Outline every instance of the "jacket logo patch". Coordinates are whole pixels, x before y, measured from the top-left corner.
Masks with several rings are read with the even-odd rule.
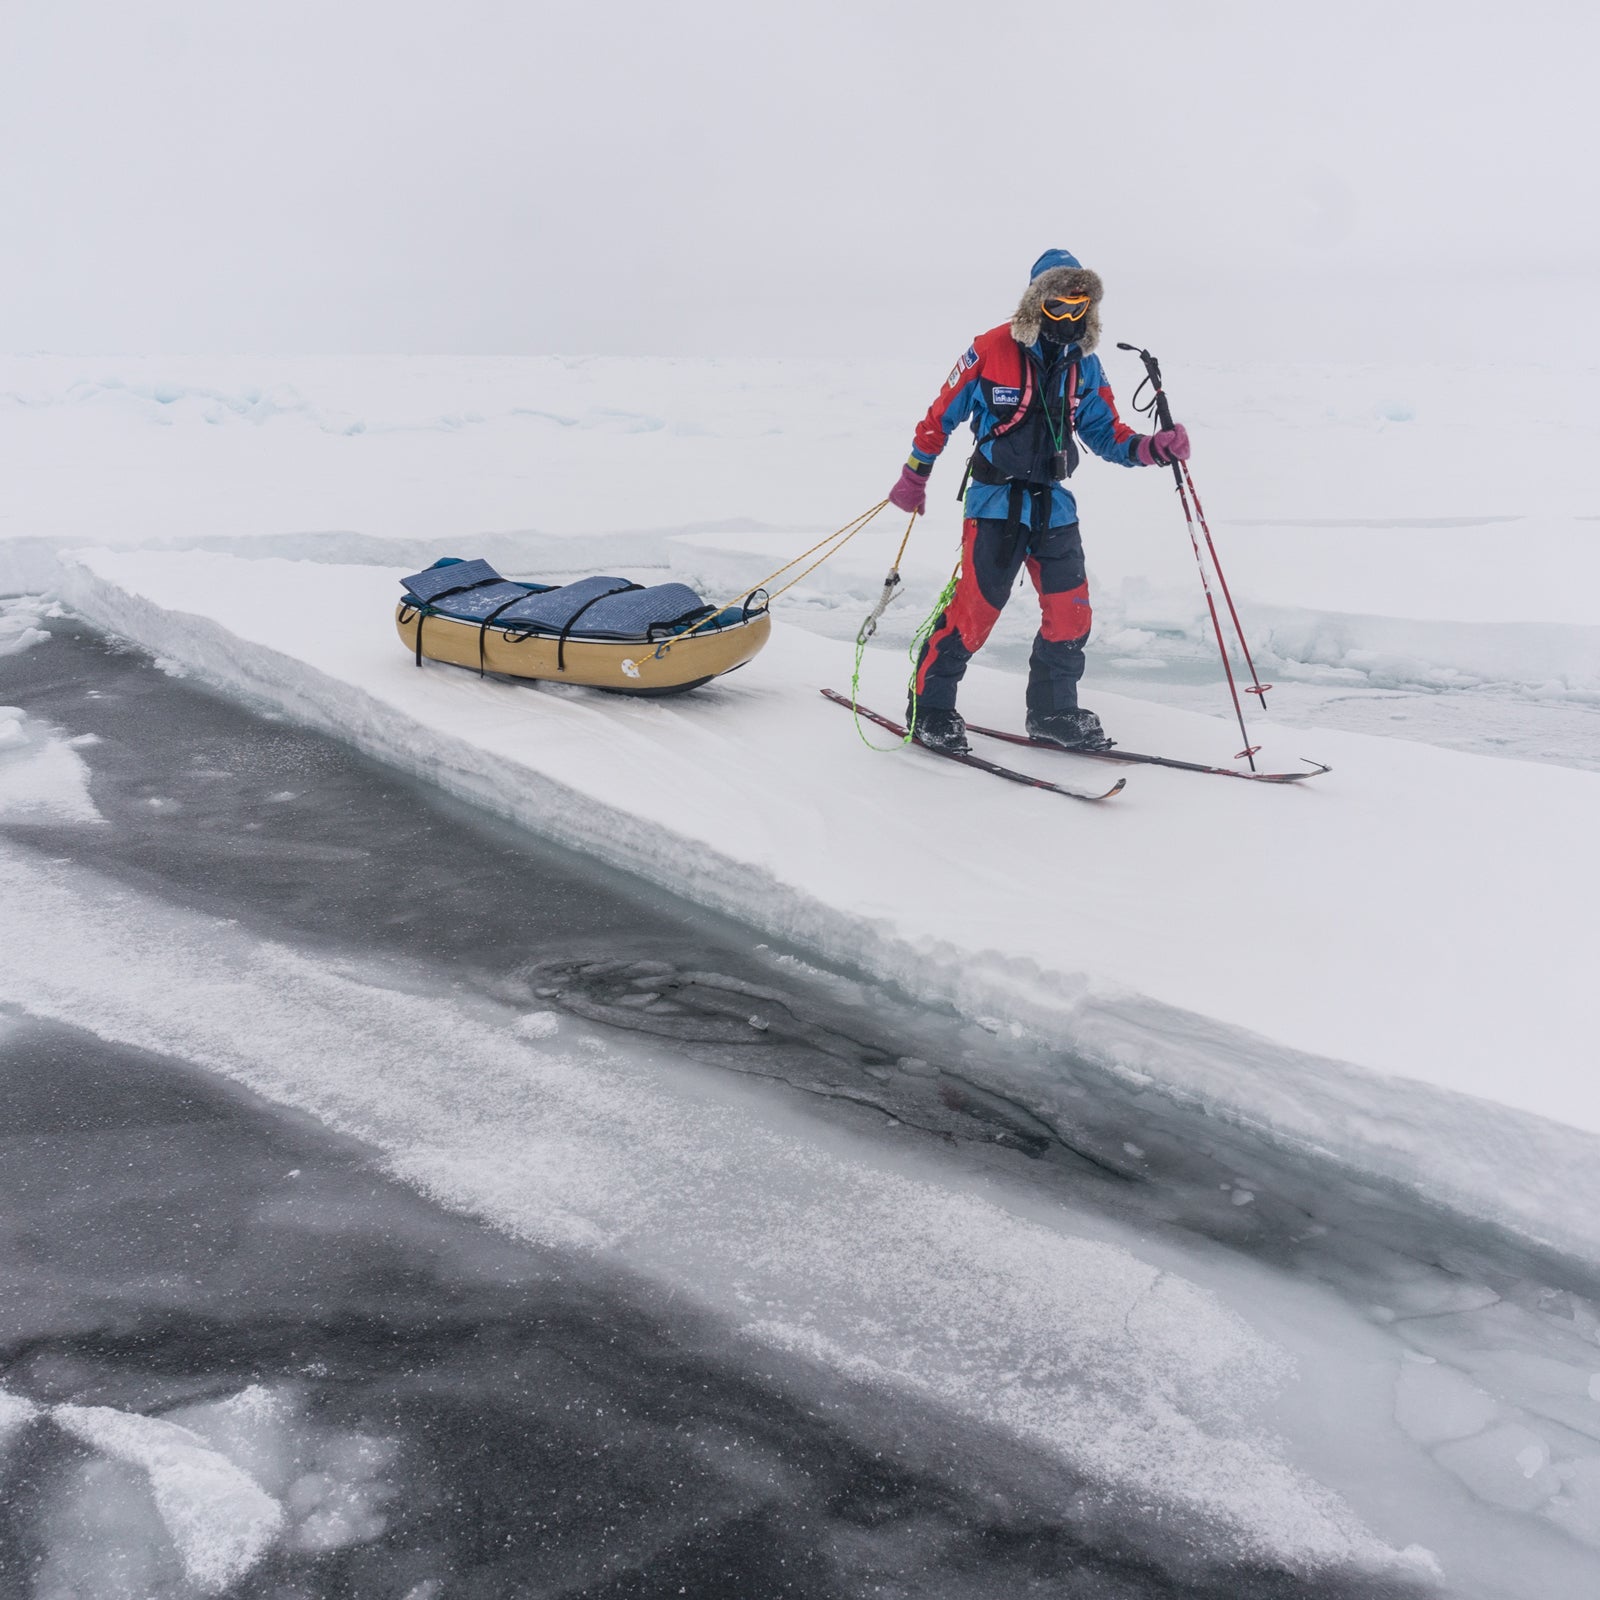
[[[1018,404],[1021,398],[1020,389],[1015,387],[997,387],[993,388],[992,395],[993,403],[997,406],[1014,406]]]
[[[969,346],[949,375],[946,380],[946,387],[954,387],[958,385],[964,373],[978,363],[978,356],[975,346]]]

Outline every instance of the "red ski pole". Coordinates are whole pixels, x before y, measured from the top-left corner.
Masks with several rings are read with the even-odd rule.
[[[1179,469],[1193,499],[1195,512],[1205,537],[1206,545],[1226,603],[1240,648],[1250,672],[1252,683],[1244,691],[1258,696],[1258,703],[1264,706],[1264,696],[1273,686],[1260,681],[1210,532],[1188,462],[1174,463],[1175,468]]]
[[[1245,690],[1262,698],[1272,685],[1262,685],[1257,674],[1193,482],[1186,463],[1173,461],[1170,465],[1197,564],[1230,695],[1245,747],[1234,759],[1246,759],[1254,772],[1254,756],[1261,747],[1251,744],[1242,709],[1239,692],[1195,526],[1198,517],[1241,651],[1250,670],[1252,685]],[[1137,390],[1133,402],[1136,410],[1148,414],[1153,412],[1159,428],[1169,431],[1174,425],[1163,387],[1158,360],[1149,351],[1120,341],[1118,348],[1138,354],[1146,367],[1146,380],[1152,391],[1148,402],[1140,406]]]

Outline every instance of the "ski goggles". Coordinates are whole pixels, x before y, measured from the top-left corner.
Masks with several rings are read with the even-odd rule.
[[[1091,296],[1086,295],[1065,297],[1053,296],[1045,299],[1042,305],[1043,315],[1053,321],[1077,321],[1083,318],[1092,304]]]

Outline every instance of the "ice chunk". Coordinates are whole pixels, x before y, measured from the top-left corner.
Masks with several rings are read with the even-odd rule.
[[[297,1443],[293,1432],[299,1408],[292,1392],[253,1384],[222,1401],[190,1406],[168,1413],[167,1420],[192,1432],[204,1443],[225,1456],[268,1492],[278,1497],[294,1474]]]
[[[283,1508],[242,1470],[187,1429],[166,1420],[118,1411],[112,1408],[65,1405],[55,1407],[52,1416],[63,1428],[112,1458],[147,1472],[156,1505],[191,1582],[214,1592],[234,1582],[254,1565],[279,1532],[284,1520]]]
[[[1456,1475],[1478,1498],[1510,1510],[1526,1512],[1535,1510],[1560,1490],[1560,1480],[1550,1466],[1549,1450],[1544,1440],[1524,1425],[1507,1424],[1468,1439],[1442,1445],[1434,1452],[1434,1460]]]
[[[319,1442],[316,1452],[318,1470],[304,1473],[289,1486],[285,1500],[296,1521],[288,1542],[296,1549],[311,1552],[326,1551],[377,1538],[384,1532],[388,1522],[381,1508],[393,1492],[380,1475],[394,1456],[392,1444],[357,1433],[340,1433]]]
[[[50,637],[48,631],[38,626],[38,620],[50,609],[59,615],[59,608],[33,598],[23,597],[0,603],[0,657],[17,654]]]
[[[322,1552],[376,1539],[386,1530],[386,1521],[373,1504],[371,1495],[363,1492],[363,1486],[340,1485],[325,1474],[314,1473],[297,1480],[290,1490],[290,1498],[298,1520],[291,1540],[295,1548],[308,1552]]]
[[[1395,1416],[1402,1429],[1417,1442],[1429,1446],[1466,1438],[1483,1430],[1496,1416],[1497,1402],[1453,1369],[1427,1359],[1411,1356],[1402,1363],[1396,1386]]]
[[[0,824],[54,824],[64,822],[100,822],[104,820],[90,797],[88,786],[89,770],[81,754],[53,729],[16,707],[0,706]]]
[[[281,1499],[290,1523],[282,1532],[289,1548],[319,1552],[378,1537],[387,1525],[382,1509],[393,1491],[382,1475],[395,1454],[392,1444],[360,1433],[318,1430],[307,1422],[293,1390],[253,1385],[224,1401],[186,1408],[171,1415],[207,1444],[220,1451]]]

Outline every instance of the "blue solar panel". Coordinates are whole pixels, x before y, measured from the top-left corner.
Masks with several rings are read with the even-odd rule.
[[[502,580],[461,594],[451,595],[434,602],[433,608],[438,614],[459,620],[480,622],[509,601],[521,599],[528,594],[526,585]]]
[[[417,601],[430,602],[446,591],[491,581],[503,581],[487,561],[479,559],[438,565],[401,580],[403,586]]]
[[[650,626],[674,622],[689,612],[704,609],[704,603],[695,591],[680,582],[639,589],[600,600],[585,612],[576,631],[643,635]]]
[[[579,610],[598,597],[627,585],[631,580],[614,576],[596,576],[579,580],[545,592],[532,595],[501,613],[498,622],[506,627],[531,626],[560,631]],[[582,619],[586,625],[589,621],[589,612]]]

